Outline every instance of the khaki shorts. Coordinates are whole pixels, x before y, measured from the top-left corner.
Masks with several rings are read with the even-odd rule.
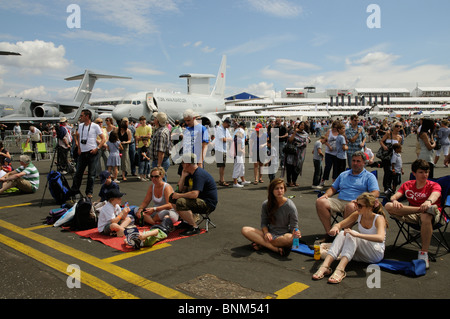
[[[203,200],[199,198],[194,199],[178,198],[176,202],[176,211],[186,211],[190,210],[194,214],[205,214],[210,212],[210,208]]]
[[[339,198],[328,198],[328,199],[330,206],[330,212],[333,214],[339,213],[344,214],[346,205],[350,203],[351,201],[340,200]]]
[[[421,220],[420,215],[423,213],[416,213],[414,214],[406,215],[402,216],[396,215],[391,215],[397,220],[413,224],[417,224],[419,225],[421,224]],[[436,214],[433,221],[433,225],[434,225],[441,222],[443,224],[444,220],[443,216],[437,207],[435,209]]]
[[[11,187],[16,187],[21,191],[25,193],[34,193],[33,188],[30,182],[22,178],[17,178],[19,179],[14,180]]]

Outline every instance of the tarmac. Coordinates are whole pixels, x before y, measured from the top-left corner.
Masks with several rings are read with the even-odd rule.
[[[240,312],[245,313],[264,314],[284,304],[274,299],[303,300],[338,299],[342,300],[361,299],[426,299],[430,300],[448,298],[450,283],[449,269],[450,255],[442,247],[424,276],[414,277],[398,272],[377,269],[368,271],[368,264],[351,262],[347,268],[347,277],[338,285],[328,284],[326,279],[314,281],[310,278],[321,263],[308,255],[292,252],[287,258],[265,250],[254,252],[250,244],[240,233],[243,226],[259,227],[261,203],[267,198],[268,175],[264,175],[264,183],[237,188],[218,186],[219,203],[211,218],[216,227],[209,226],[209,232],[133,252],[120,252],[101,243],[43,223],[50,210],[58,207],[45,185],[51,163],[50,159],[35,162],[41,176],[39,192],[29,195],[16,193],[0,195],[0,299],[73,299],[77,300],[96,299],[131,299],[178,300],[170,310],[170,314],[197,314],[205,316],[208,308],[193,307],[198,301],[217,300],[222,305],[211,310],[224,314],[231,310],[222,307],[231,302],[252,300],[253,309],[247,302]],[[315,203],[318,194],[311,188],[313,172],[312,151],[315,136],[308,148],[302,176],[298,178],[299,187],[289,187],[286,195],[291,196],[299,211],[299,224],[303,242],[311,246],[315,239],[324,237],[324,230],[316,214]],[[399,228],[390,218],[386,241],[386,259],[410,262],[417,257],[417,247],[411,244],[398,249],[392,246]],[[132,205],[140,205],[151,182],[142,182],[132,176],[120,184],[120,189],[127,194],[124,199]],[[410,172],[410,165],[416,159],[414,134],[406,139],[402,154],[405,174],[401,181],[406,181]],[[442,157],[435,168],[435,177],[449,175],[449,168],[444,168]],[[171,166],[168,172],[168,182],[174,186],[178,179],[177,166]],[[246,179],[253,182],[253,164],[246,162]],[[213,164],[207,164],[206,169],[218,181],[218,168]],[[225,171],[226,180],[231,184],[232,164],[227,164]],[[378,180],[382,191],[383,168],[367,168],[378,171]],[[379,146],[378,141],[367,144],[375,153]],[[101,185],[96,181],[93,193],[98,194]],[[71,176],[67,174],[68,182],[72,185]],[[430,251],[436,249],[433,241]],[[81,190],[86,186],[84,178]]]

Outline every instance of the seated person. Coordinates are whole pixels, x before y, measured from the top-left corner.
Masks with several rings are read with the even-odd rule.
[[[107,200],[106,193],[111,190],[114,189],[120,190],[119,185],[112,181],[111,173],[106,170],[100,173],[100,182],[102,185],[99,194],[99,198],[100,196],[99,202],[102,202]]]
[[[288,199],[285,195],[286,189],[286,185],[283,179],[279,178],[275,178],[269,185],[268,190],[268,199],[263,202],[261,213],[261,229],[257,229],[252,227],[243,227],[241,231],[244,236],[252,242],[253,249],[257,251],[263,246],[283,256],[287,256],[290,252],[293,241],[295,228],[298,228],[298,213],[295,205],[292,200]],[[301,235],[298,229],[296,234],[300,239]]]
[[[25,193],[34,193],[38,190],[39,186],[39,172],[37,168],[31,162],[31,158],[27,155],[20,155],[20,167],[4,175],[0,180],[3,184],[0,190],[0,194],[1,194],[8,189],[14,187]]]
[[[395,194],[390,197],[390,202],[385,205],[385,209],[396,219],[410,223],[420,224],[421,232],[422,248],[418,255],[418,259],[424,259],[426,263],[427,268],[429,268],[428,251],[430,245],[434,224],[439,222],[442,216],[441,211],[441,187],[438,183],[428,180],[430,165],[426,160],[418,159],[412,163],[411,170],[416,179],[407,181],[402,184]],[[398,201],[404,195],[409,202],[409,206],[405,205]]]
[[[371,173],[365,169],[365,165],[366,159],[365,154],[361,151],[356,151],[352,156],[351,169],[341,173],[329,189],[321,197],[316,200],[316,209],[318,216],[324,227],[326,234],[325,241],[332,241],[333,237],[329,233],[331,226],[331,214],[339,213],[343,214],[344,219],[351,215],[356,209],[356,198],[364,192],[372,193],[377,199],[380,193],[377,178]],[[330,198],[335,194],[339,192],[337,198]]]
[[[107,202],[100,210],[98,218],[98,226],[97,228],[100,233],[105,235],[112,236],[116,235],[120,237],[124,236],[124,232],[126,227],[131,224],[132,220],[128,215],[130,208],[126,207],[122,210],[120,206],[122,201],[122,196],[125,194],[116,189],[113,189],[106,193]]]
[[[173,230],[173,224],[172,220],[169,215],[165,215],[163,219],[160,224],[154,225],[147,231],[140,232],[136,227],[128,227],[125,231],[125,236],[124,240],[127,245],[132,246],[136,249],[140,249],[142,247],[151,247],[157,242],[167,238],[168,234]]]
[[[180,192],[176,192],[171,195],[171,203],[175,205],[176,210],[180,216],[190,227],[180,235],[187,236],[201,233],[196,221],[197,214],[208,214],[215,210],[218,201],[217,188],[214,178],[205,170],[197,165],[197,156],[193,153],[185,153],[182,157],[182,165],[183,169],[181,175],[178,185]]]
[[[345,269],[348,263],[352,260],[363,262],[371,264],[380,262],[384,257],[387,222],[384,214],[382,205],[379,202],[371,193],[364,193],[357,198],[357,211],[342,221],[333,225],[330,232],[333,236],[337,236],[327,254],[322,264],[312,278],[315,280],[320,280],[326,275],[330,275],[332,271],[330,267],[334,260],[341,256],[340,261],[328,282],[333,284],[340,283],[346,276]],[[351,229],[356,222],[358,225],[358,232]]]
[[[150,175],[152,182],[147,191],[145,198],[141,204],[133,213],[138,221],[142,220],[152,225],[163,220],[164,217],[168,215],[174,223],[178,221],[179,217],[178,213],[173,208],[169,200],[170,195],[174,192],[172,186],[164,181],[165,171],[162,167],[155,167],[151,170]],[[146,207],[153,201],[154,206],[150,208]],[[143,225],[143,222],[138,224]]]

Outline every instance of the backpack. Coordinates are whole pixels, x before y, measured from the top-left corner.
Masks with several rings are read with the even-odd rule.
[[[97,227],[97,215],[93,204],[90,198],[84,197],[78,201],[75,209],[75,213],[70,226],[71,230],[78,231],[91,229]]]
[[[60,172],[51,170],[47,176],[48,182],[48,187],[50,192],[52,196],[59,205],[61,205],[66,202],[66,201],[69,197],[69,192],[70,188],[66,179]]]
[[[57,138],[62,140],[65,136],[67,133],[67,131],[65,127],[58,125],[56,125],[55,128]]]
[[[68,209],[66,208],[56,208],[51,210],[50,209],[49,215],[46,217],[45,224],[50,225],[52,225],[58,220],[66,213]]]

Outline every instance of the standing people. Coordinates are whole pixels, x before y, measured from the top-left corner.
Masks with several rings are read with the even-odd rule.
[[[131,136],[132,136],[131,142],[129,146],[129,152],[130,168],[131,172],[130,172],[132,176],[136,176],[136,145],[135,136],[136,128],[134,124],[134,121],[133,121],[129,123],[128,128],[131,132]]]
[[[279,152],[279,162],[282,168],[284,166],[285,159],[285,155],[282,151],[287,142],[287,140],[289,136],[286,126],[282,124],[281,119],[277,118],[275,122],[275,126],[274,128],[278,129],[278,133],[277,137],[279,142],[278,148]]]
[[[293,144],[296,150],[294,154],[286,154],[286,164],[287,180],[288,186],[300,186],[296,183],[298,176],[302,174],[302,169],[303,165],[306,155],[306,147],[310,140],[307,131],[306,122],[302,121],[294,126],[294,132],[288,137],[288,143]]]
[[[135,136],[135,140],[137,144],[136,146],[136,150],[140,160],[142,152],[142,150],[141,150],[144,145],[144,140],[148,140],[149,144],[150,143],[151,135],[152,135],[152,131],[151,127],[147,125],[145,116],[141,116],[139,119],[139,125],[136,129]],[[142,170],[141,169],[141,164],[139,160],[139,174],[140,176],[144,175],[144,171]]]
[[[363,127],[358,125],[359,119],[357,115],[352,115],[350,119],[350,123],[349,127],[345,131],[345,135],[348,141],[348,145],[347,156],[348,166],[350,166],[352,156],[354,152],[359,151],[364,151],[364,146],[367,138]]]
[[[329,275],[332,271],[330,267],[333,261],[341,256],[340,261],[333,274],[327,282],[334,284],[340,283],[346,276],[345,269],[348,263],[352,260],[363,262],[371,264],[380,262],[384,257],[387,222],[383,210],[382,206],[374,196],[370,193],[364,193],[357,197],[356,203],[357,211],[353,213],[347,218],[333,226],[330,231],[331,235],[336,237],[323,262],[319,269],[312,277],[315,280],[321,280],[325,275]],[[358,225],[358,231],[350,229],[356,222]]]
[[[96,167],[96,177],[99,177],[101,172],[102,172],[102,163],[101,163],[103,160],[103,166],[104,170],[107,170],[107,162],[109,155],[109,151],[107,150],[106,143],[102,145],[102,147],[98,149],[98,153]],[[102,133],[106,141],[109,139],[109,134],[106,129],[103,125],[103,119],[98,117],[95,121],[96,124],[102,129]],[[101,137],[99,135],[97,138],[97,145],[100,145],[101,141]],[[107,121],[107,119],[104,120]]]
[[[215,128],[215,156],[216,164],[219,169],[219,186],[229,186],[229,184],[225,182],[224,176],[227,157],[227,144],[231,141],[231,137],[229,129],[231,124],[231,120],[228,116],[228,118],[224,119],[223,123]]]
[[[32,146],[32,160],[34,160],[36,159],[37,147],[37,143],[42,143],[42,133],[39,129],[34,126],[30,126],[29,129],[28,136],[25,144],[28,145],[31,140]]]
[[[109,154],[108,160],[107,162],[108,170],[112,175],[113,181],[116,183],[121,183],[117,180],[118,174],[118,170],[121,165],[121,161],[120,152],[124,151],[119,139],[117,131],[114,130],[110,132],[108,141],[106,143]]]
[[[312,150],[313,155],[314,171],[313,179],[312,188],[318,189],[322,189],[324,187],[320,185],[323,171],[322,163],[325,155],[323,149],[322,151],[322,146],[326,143],[327,139],[325,136],[321,136],[320,139],[315,142],[313,152]]]
[[[13,135],[15,136],[16,146],[20,145],[21,139],[22,129],[21,131],[20,123],[17,122],[13,129]]]
[[[246,138],[244,130],[246,126],[245,122],[241,122],[236,130],[235,129],[234,136],[233,149],[229,151],[234,152],[234,163],[232,176],[233,180],[233,186],[238,188],[251,183],[245,180],[245,142]],[[238,183],[238,178],[242,179],[240,180],[241,184]]]
[[[197,114],[191,109],[187,109],[183,114],[183,119],[185,123],[185,128],[181,137],[183,141],[183,153],[195,153],[198,163],[196,164],[203,169],[203,163],[206,156],[206,153],[209,141],[209,134],[207,128],[196,120]]]
[[[349,147],[348,146],[346,140],[345,132],[346,130],[344,124],[340,123],[339,125],[338,123],[337,129],[339,133],[336,140],[336,151],[337,149],[336,158],[337,156],[336,162],[336,166],[337,174],[339,174],[343,172],[346,168],[347,156]],[[349,164],[350,166],[350,162],[349,160]]]
[[[262,123],[257,123],[254,130],[251,134],[249,142],[250,155],[251,161],[254,167],[254,180],[253,184],[256,185],[259,183],[263,183],[262,176],[262,167],[266,161],[267,157],[267,134],[263,128]]]
[[[401,122],[395,121],[392,125],[391,130],[386,133],[380,141],[380,145],[387,151],[390,148],[392,151],[392,146],[397,143],[401,144],[403,139],[399,133],[402,127]],[[393,189],[392,182],[392,177],[391,156],[387,159],[383,159],[381,164],[383,168],[384,172],[383,181],[383,185],[386,196],[390,196],[393,194],[392,187]]]
[[[129,149],[132,139],[132,135],[131,131],[128,127],[129,125],[128,118],[124,117],[119,124],[119,128],[118,132],[119,136],[119,140],[122,146],[121,166],[122,176],[122,181],[127,181],[127,173],[130,172],[131,174],[130,167]]]
[[[422,125],[419,134],[420,151],[418,159],[422,159],[426,161],[430,164],[429,175],[430,179],[434,177],[434,149],[436,145],[435,141],[433,137],[434,136],[435,124],[433,120],[427,118],[422,120]]]
[[[167,115],[162,112],[158,112],[154,120],[155,128],[153,134],[152,142],[150,146],[150,152],[152,160],[151,168],[157,167],[161,167],[164,169],[165,173],[163,177],[163,181],[167,183],[167,172],[170,166],[171,136],[170,131],[167,126]]]
[[[448,126],[448,120],[442,120],[440,129],[438,131],[438,138],[442,147],[438,150],[436,150],[436,155],[434,160],[434,164],[436,165],[439,159],[441,152],[443,153],[444,157],[444,166],[448,168],[448,161],[446,164],[445,159],[449,154],[450,142],[449,137],[450,133],[450,129]]]
[[[341,121],[335,119],[331,125],[331,127],[325,135],[327,139],[325,151],[325,165],[322,182],[321,180],[320,186],[324,186],[324,184],[329,178],[332,167],[333,171],[332,177],[333,181],[337,178],[336,161],[337,157],[336,156],[337,151],[336,148],[336,139],[339,134],[336,128],[338,123]]]
[[[66,126],[67,122],[67,118],[61,117],[59,125],[58,130],[61,134],[57,134],[58,139],[57,154],[57,161],[58,165],[57,166],[62,175],[66,174],[69,169],[68,164],[68,155],[70,150],[72,139],[70,133],[70,129]]]
[[[103,133],[99,125],[91,121],[92,114],[90,110],[85,109],[81,112],[80,119],[80,124],[77,131],[77,137],[75,140],[78,151],[78,158],[76,174],[74,176],[70,194],[74,195],[79,193],[82,180],[85,169],[88,168],[88,175],[86,189],[86,196],[92,198],[96,169],[96,165],[98,158],[98,149],[102,147],[105,144],[106,140],[102,133]],[[101,143],[97,145],[96,139],[99,135],[101,139]]]
[[[243,236],[252,242],[253,249],[257,251],[264,247],[283,256],[287,256],[290,252],[293,242],[294,234],[300,238],[301,234],[299,230],[295,231],[298,227],[298,213],[295,204],[285,196],[286,189],[286,185],[283,179],[279,178],[275,178],[269,185],[268,190],[268,198],[263,202],[261,210],[261,216],[260,229],[247,226],[242,228],[241,232]]]

